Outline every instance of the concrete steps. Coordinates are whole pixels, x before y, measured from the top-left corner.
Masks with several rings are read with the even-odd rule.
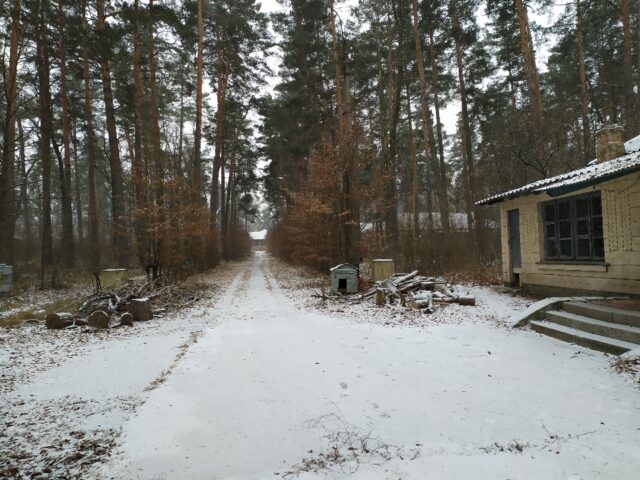
[[[604,321],[633,326],[640,328],[640,311],[626,310],[605,305],[582,302],[565,302],[563,305],[563,310],[572,313]]]
[[[603,352],[619,355],[640,346],[640,312],[584,302],[563,302],[561,310],[547,311],[545,320],[531,321],[531,326],[533,330],[561,340]]]
[[[604,321],[564,311],[549,311],[546,315],[547,321],[579,330],[589,333],[608,337],[640,345],[640,328],[611,322]]]
[[[530,324],[533,330],[560,340],[603,352],[619,355],[639,346],[639,345],[603,336],[589,333],[547,321],[532,321]]]

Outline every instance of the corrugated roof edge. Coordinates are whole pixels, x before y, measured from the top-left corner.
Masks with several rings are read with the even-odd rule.
[[[545,179],[496,195],[489,197],[477,202],[476,205],[490,205],[531,193],[538,194],[562,187],[565,193],[626,175],[640,170],[640,152],[634,152],[610,161],[592,165],[583,168]]]

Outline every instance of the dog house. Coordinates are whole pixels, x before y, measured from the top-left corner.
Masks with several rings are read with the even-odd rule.
[[[12,284],[13,274],[13,267],[4,264],[0,264],[0,294],[5,293],[10,293]]]
[[[348,264],[341,264],[330,269],[331,275],[331,286],[333,292],[343,294],[350,294],[357,293],[358,289],[358,269],[354,265]]]

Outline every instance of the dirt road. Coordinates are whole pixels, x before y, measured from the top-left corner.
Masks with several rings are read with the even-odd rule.
[[[295,309],[270,273],[270,257],[260,254],[239,272],[209,316],[211,321],[158,386],[149,392],[131,420],[125,423],[112,461],[95,472],[98,476],[121,478],[262,479],[276,478],[437,479],[591,479],[630,478],[640,470],[640,394],[629,380],[612,372],[605,357],[525,332],[513,332],[483,323],[445,325],[427,329],[394,328],[357,324]]]

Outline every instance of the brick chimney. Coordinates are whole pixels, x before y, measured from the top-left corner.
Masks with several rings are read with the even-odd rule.
[[[598,163],[606,162],[625,155],[626,153],[624,142],[624,129],[619,125],[614,124],[610,125],[607,125],[596,132],[596,145],[597,159]]]

